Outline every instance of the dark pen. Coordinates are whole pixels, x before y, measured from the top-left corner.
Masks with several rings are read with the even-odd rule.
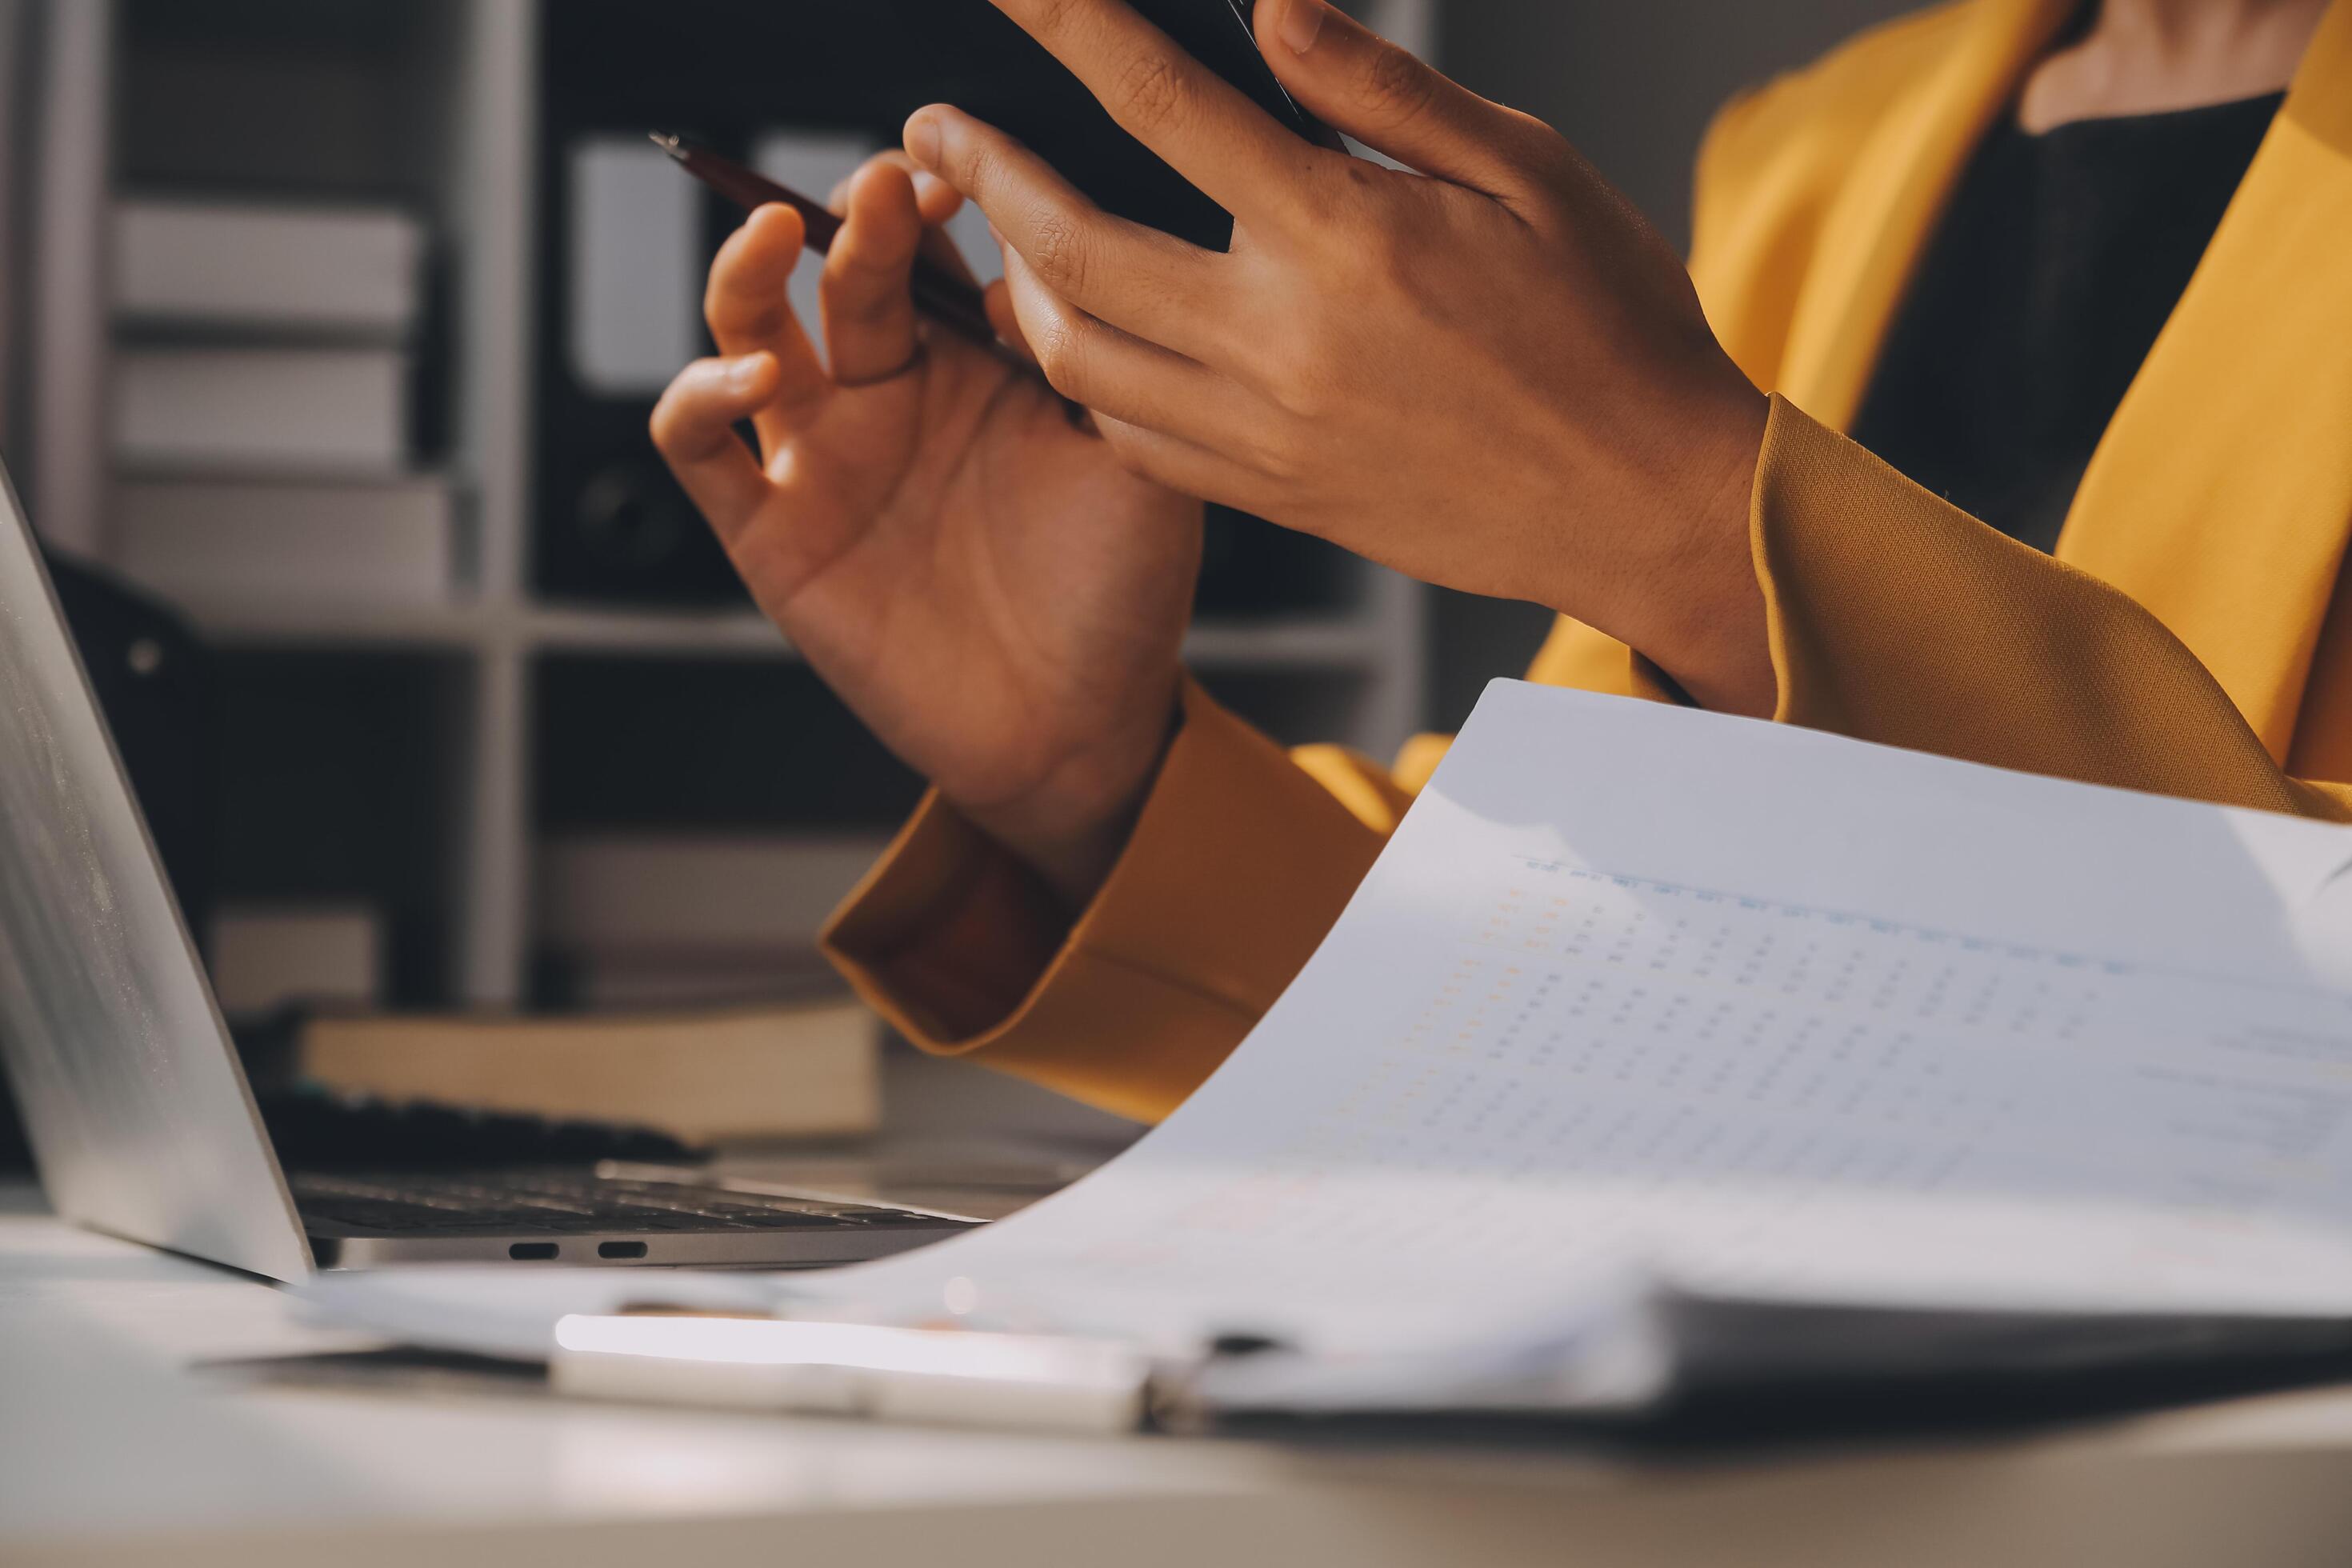
[[[687,172],[748,212],[772,203],[793,207],[803,218],[807,248],[821,256],[827,254],[844,225],[826,206],[672,133],[651,132],[650,139]],[[939,321],[984,347],[998,347],[997,334],[987,315],[981,289],[919,254],[913,267],[909,289],[917,307]]]

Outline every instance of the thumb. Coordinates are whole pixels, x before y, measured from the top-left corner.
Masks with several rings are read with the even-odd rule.
[[[1469,91],[1400,47],[1386,40],[1322,0],[1258,0],[1255,24],[1262,53],[1284,87],[1303,108],[1365,145],[1420,173],[1497,195],[1518,190],[1528,182],[1529,130],[1541,131],[1540,123]]]

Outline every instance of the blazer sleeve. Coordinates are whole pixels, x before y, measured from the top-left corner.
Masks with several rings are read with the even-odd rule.
[[[1408,803],[1405,792],[1383,771],[1355,755],[1323,747],[1294,759],[1187,681],[1181,725],[1126,849],[1092,904],[1072,921],[1024,868],[935,795],[926,800],[885,858],[835,916],[824,939],[827,953],[866,999],[919,1047],[934,1054],[969,1056],[1123,1115],[1156,1121],[1213,1071],[1288,983],[1345,904]]]
[[[2352,820],[2352,785],[2294,779],[2282,770],[2227,694],[2190,650],[2133,599],[2088,574],[2017,542],[1914,483],[1872,454],[1775,395],[1752,502],[1751,547],[1765,597],[1780,721],[2009,768],[2115,786],[2338,820]]]
[[[917,1046],[932,1054],[970,1057],[1108,1110],[1147,1121],[1164,1116],[1213,1072],[1283,991],[1333,923],[1446,747],[1444,736],[1417,737],[1390,769],[1339,746],[1310,746],[1286,752],[1187,680],[1181,724],[1126,850],[1091,905],[1072,921],[1024,868],[935,795],[925,800],[883,858],[830,921],[822,945],[857,992]],[[1557,636],[1538,673],[1627,695],[1668,696],[1620,646],[1586,632],[1561,663]]]

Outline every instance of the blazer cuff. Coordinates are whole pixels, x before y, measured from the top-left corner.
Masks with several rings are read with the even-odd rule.
[[[1071,922],[1026,868],[935,795],[926,800],[881,861],[834,916],[822,940],[826,953],[863,996],[919,1047],[939,1055],[968,1055],[1114,1111],[1150,1121],[1165,1115],[1220,1064],[1307,961],[1377,855],[1383,840],[1272,742],[1220,706],[1189,678],[1181,689],[1182,721],[1126,849],[1092,904]]]

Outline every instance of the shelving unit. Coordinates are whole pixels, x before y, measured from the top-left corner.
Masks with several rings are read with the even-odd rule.
[[[569,680],[635,661],[660,661],[683,681],[730,666],[795,667],[785,638],[747,608],[641,607],[551,601],[531,588],[543,266],[541,112],[545,0],[354,0],[329,8],[297,0],[207,0],[201,29],[166,0],[91,0],[58,5],[47,43],[37,292],[41,334],[33,350],[37,406],[29,505],[52,544],[102,563],[108,558],[106,210],[114,192],[156,184],[289,190],[309,195],[335,179],[413,205],[435,230],[446,318],[434,362],[446,395],[446,447],[425,458],[446,475],[460,501],[459,572],[444,604],[382,607],[292,599],[187,602],[181,607],[248,682],[236,700],[263,705],[304,664],[375,671],[387,689],[431,694],[440,716],[382,741],[431,754],[396,758],[424,826],[348,821],[349,835],[388,834],[432,863],[404,884],[404,907],[418,911],[397,948],[437,943],[437,958],[398,965],[402,1003],[500,1006],[529,1003],[537,945],[531,893],[546,793],[542,700],[551,667]],[[1381,754],[1402,741],[1423,719],[1425,627],[1417,587],[1330,552],[1328,607],[1200,625],[1188,654],[1205,679],[1287,741],[1340,740]],[[341,170],[328,148],[287,146],[301,127],[269,124],[269,92],[307,59],[347,72],[396,117]],[[1426,47],[1434,0],[1385,0],[1363,9],[1392,36]],[[208,102],[220,120],[193,113],[167,124],[156,117]],[[219,96],[242,82],[246,101]]]

